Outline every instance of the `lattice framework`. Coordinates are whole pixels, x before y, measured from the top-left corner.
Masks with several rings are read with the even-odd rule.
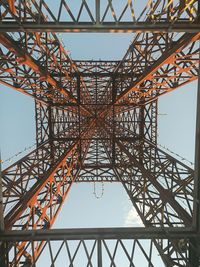
[[[65,247],[69,264],[76,266],[79,250],[86,256],[85,265],[90,266],[105,266],[108,262],[112,266],[119,266],[118,253],[124,254],[127,262],[130,266],[135,266],[135,254],[140,253],[149,266],[156,266],[155,251],[159,253],[165,266],[199,266],[198,224],[196,222],[199,212],[195,200],[198,188],[198,180],[194,180],[194,171],[157,147],[157,101],[158,97],[198,78],[199,68],[199,18],[200,2],[194,0],[176,1],[158,0],[154,2],[150,0],[139,13],[132,1],[122,1],[118,7],[116,1],[99,0],[93,1],[83,0],[76,6],[66,0],[61,0],[53,13],[51,6],[46,1],[0,0],[0,41],[2,45],[0,49],[0,82],[33,98],[35,103],[37,145],[36,149],[3,171],[3,191],[5,224],[6,230],[1,235],[1,266],[34,266],[45,246],[49,249],[51,266],[55,266],[60,251]],[[60,238],[59,248],[56,253],[51,245],[54,239],[46,229],[51,228],[74,181],[79,182],[120,182],[129,196],[145,227],[150,233],[148,244],[141,241],[145,236],[141,235],[129,242],[127,234],[121,237],[109,236],[107,232],[91,235],[80,232],[71,239],[69,234]],[[61,31],[138,31],[124,57],[121,61],[72,61],[54,32]],[[50,235],[49,239],[28,237],[19,238],[15,229],[25,234],[40,229]],[[171,228],[175,235],[167,235]],[[72,247],[68,244],[73,240],[76,243]],[[162,227],[164,233],[159,232]]]

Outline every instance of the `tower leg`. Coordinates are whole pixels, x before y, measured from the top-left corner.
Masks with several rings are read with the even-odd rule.
[[[3,267],[7,267],[8,265],[8,253],[6,248],[7,246],[6,242],[0,242],[0,266]]]
[[[200,55],[199,57],[199,66],[198,81],[197,102],[196,126],[196,134],[195,155],[195,164],[194,185],[194,189],[195,187],[194,196],[194,207],[193,226],[199,234],[200,230]],[[189,256],[190,262],[193,267],[199,267],[200,265],[200,241],[196,239],[197,240],[191,240],[191,243],[189,251]]]

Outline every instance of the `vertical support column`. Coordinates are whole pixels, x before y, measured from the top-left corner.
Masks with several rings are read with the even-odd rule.
[[[98,86],[98,82],[97,79],[98,79],[96,75],[95,78],[95,90],[94,88],[95,96],[95,118],[97,121],[99,111],[98,102],[98,90],[97,92],[98,88],[97,90]]]
[[[200,213],[199,215],[200,207],[200,178],[199,180],[200,174],[200,65],[199,67],[198,87],[197,96],[197,103],[196,122],[196,131],[195,150],[195,165],[194,184],[194,208],[193,223],[193,227],[197,228],[199,231],[200,227]]]
[[[1,165],[1,154],[0,157],[0,231],[3,231],[4,229],[4,223],[3,208],[3,201],[2,186],[2,180]]]
[[[49,136],[49,142],[51,150],[51,158],[53,164],[54,161],[54,152],[53,137],[53,130],[52,117],[53,119],[52,112],[52,108],[50,104],[49,105],[47,109],[48,111],[47,110],[48,114],[48,120]]]
[[[115,164],[115,129],[116,127],[115,122],[116,124],[115,119],[115,106],[114,104],[116,100],[116,92],[115,77],[113,77],[112,80],[112,118],[113,116],[112,121],[113,125],[112,126],[112,166],[116,165]]]
[[[139,135],[141,140],[145,139],[144,138],[144,127],[145,125],[144,112],[145,107],[142,105],[139,110]]]
[[[141,164],[144,164],[142,163],[143,161],[143,149],[144,145],[145,129],[144,131],[145,125],[145,109],[144,105],[141,105],[139,108],[139,132],[140,148],[140,159],[139,159]]]
[[[96,24],[99,25],[100,23],[100,0],[96,0],[96,6],[95,4],[96,8]]]
[[[1,155],[0,158],[0,234],[3,230],[4,232],[4,224],[3,207],[3,202],[2,185],[2,180],[1,163]],[[6,258],[7,260],[6,251],[6,242],[0,242],[0,266],[4,267],[8,266],[7,262]]]
[[[195,150],[195,164],[194,183],[194,198],[193,219],[193,226],[199,234],[200,232],[200,52],[199,54],[199,65],[198,82],[197,103],[196,127],[196,131]],[[199,267],[200,255],[200,246],[199,241],[195,240],[190,240],[191,243],[190,248],[189,254],[190,261],[193,267]]]
[[[9,266],[8,261],[8,253],[9,253],[8,251],[7,244],[6,242],[2,242],[1,244],[0,242],[0,266],[3,267],[7,267]]]
[[[48,117],[49,131],[49,141],[52,142],[53,140],[53,131],[52,116],[52,108],[50,104],[48,107]]]
[[[35,101],[35,109],[36,127],[36,139],[37,147],[49,139],[49,124],[48,119],[49,115],[48,112],[48,108],[50,104],[48,105],[43,104],[40,102]]]
[[[77,81],[77,98],[78,108],[78,112],[79,128],[78,126],[79,134],[79,138],[80,142],[79,145],[79,161],[82,167],[82,149],[81,134],[81,111],[80,113],[81,97],[80,88],[81,84],[80,77],[78,74]]]
[[[103,266],[102,263],[102,243],[100,242],[102,242],[99,238],[97,241],[97,248],[98,262],[98,267],[102,267]]]

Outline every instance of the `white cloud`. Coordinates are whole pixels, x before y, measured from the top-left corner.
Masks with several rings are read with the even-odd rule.
[[[128,212],[125,217],[124,224],[125,227],[140,227],[144,226],[139,216],[136,211],[132,206],[131,208]]]

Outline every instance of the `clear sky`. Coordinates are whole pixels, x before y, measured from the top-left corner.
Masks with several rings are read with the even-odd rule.
[[[57,228],[101,227],[140,226],[140,221],[121,185],[115,183],[103,184],[104,192],[102,199],[97,199],[94,194],[94,183],[88,184],[74,184],[59,216],[57,221],[53,227]],[[160,144],[164,145],[174,152],[179,154],[188,160],[193,161],[194,155],[194,146],[196,97],[197,81],[179,89],[159,98],[159,111],[158,140]],[[2,158],[6,159],[27,147],[35,143],[34,101],[30,98],[8,88],[1,86],[0,95],[0,117],[1,129],[0,134]],[[131,35],[120,34],[98,34],[81,34],[62,34],[66,49],[70,50],[73,58],[78,59],[120,59],[126,51],[132,37]],[[101,196],[102,184],[96,184],[96,193]],[[43,266],[45,254],[41,259],[39,266]]]
[[[54,227],[56,228],[103,227],[137,226],[141,225],[139,218],[133,210],[129,199],[122,187],[122,185],[114,183],[104,184],[104,193],[101,199],[94,198],[94,183],[88,184],[74,184],[72,188]],[[194,162],[194,143],[196,111],[196,103],[197,81],[164,96],[159,99],[159,108],[158,135],[159,133],[158,142],[176,153],[189,160]],[[0,85],[0,144],[2,159],[4,160],[35,143],[34,101],[32,99],[4,86]],[[76,59],[121,59],[132,39],[133,34],[96,34],[61,34],[59,38],[62,38],[67,50],[71,51],[71,58]],[[101,196],[102,184],[98,184],[96,187],[97,194]],[[2,166],[7,167],[8,162]],[[18,158],[17,156],[14,161]]]

